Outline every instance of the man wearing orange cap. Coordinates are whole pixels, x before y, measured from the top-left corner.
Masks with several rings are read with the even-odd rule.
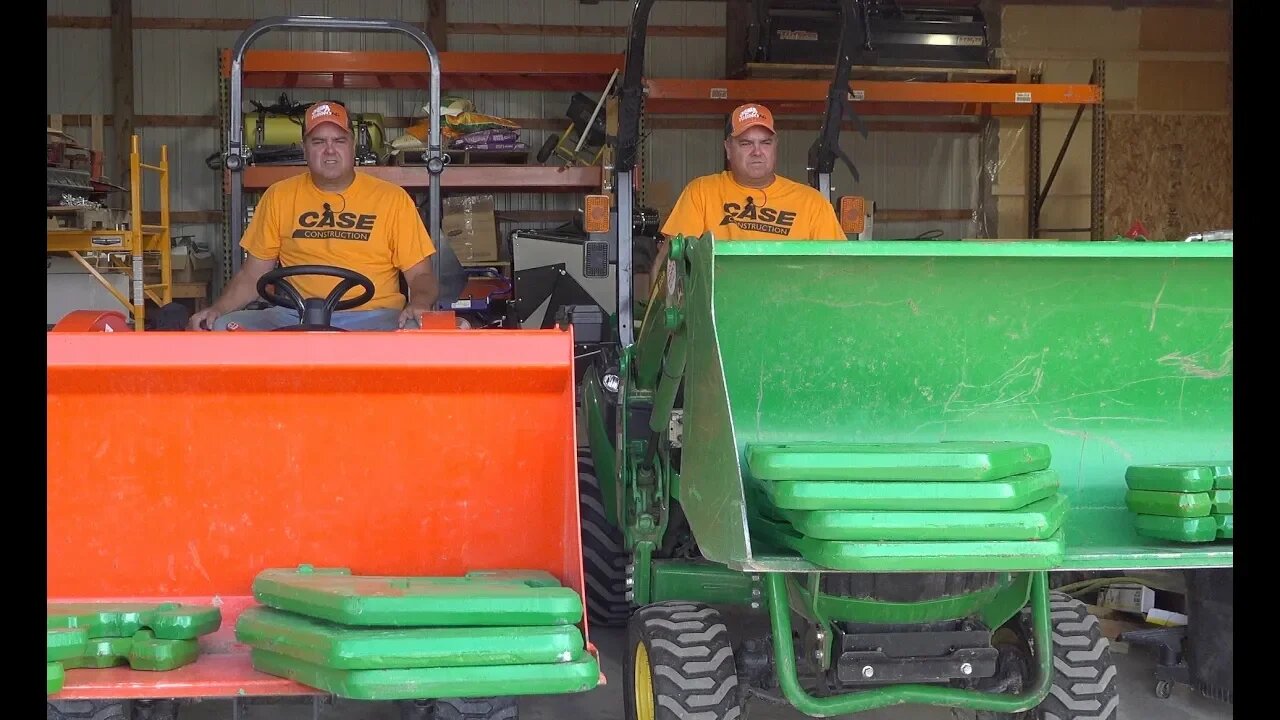
[[[731,114],[724,144],[729,170],[696,178],[686,186],[662,227],[662,233],[668,237],[677,235],[698,236],[710,231],[715,240],[847,240],[831,203],[812,187],[775,175],[777,148],[773,116],[767,108],[754,102],[738,106]]]
[[[244,264],[212,306],[193,315],[189,327],[194,330],[268,330],[300,323],[296,311],[274,306],[259,310],[241,309],[258,298],[257,280],[276,266],[315,265],[339,266],[364,274],[374,285],[373,298],[357,308],[332,313],[331,326],[348,330],[392,330],[402,327],[417,327],[421,313],[432,309],[440,291],[431,261],[436,249],[409,194],[398,185],[355,171],[355,143],[346,109],[335,101],[321,101],[306,109],[303,126],[303,152],[309,171],[277,182],[266,189],[240,244],[247,254]],[[323,275],[298,275],[287,279],[303,298],[324,298],[340,280]],[[409,288],[408,300],[400,291],[399,276],[402,272]],[[347,293],[343,299],[359,296],[363,292],[358,286]]]

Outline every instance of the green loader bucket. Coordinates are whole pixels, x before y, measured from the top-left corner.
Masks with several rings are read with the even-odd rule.
[[[673,276],[651,304],[639,343],[660,324],[686,352],[682,454],[677,493],[705,557],[742,570],[799,572],[820,569],[929,572],[1175,568],[1231,566],[1230,536],[1204,542],[1210,527],[1141,527],[1126,500],[1129,467],[1200,463],[1229,470],[1233,452],[1233,248],[1231,243],[1041,242],[720,242],[705,238],[676,238],[671,250]],[[996,524],[991,538],[977,531],[982,519],[955,513],[1018,511]],[[876,523],[876,514],[951,509],[951,520],[905,516]],[[939,470],[932,454],[950,449],[959,458]],[[912,498],[955,498],[956,504],[912,506]],[[897,534],[891,539],[867,534],[881,524]],[[865,455],[874,443],[893,447]],[[778,455],[788,445],[805,450]]]

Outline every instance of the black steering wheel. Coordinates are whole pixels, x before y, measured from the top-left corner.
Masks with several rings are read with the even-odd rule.
[[[300,324],[276,329],[284,331],[333,331],[342,329],[331,326],[332,312],[354,308],[370,301],[374,293],[374,286],[370,279],[358,272],[342,267],[323,265],[297,265],[276,268],[262,275],[257,282],[257,292],[264,299],[273,305],[296,311],[299,315]],[[304,298],[286,279],[299,275],[317,275],[337,277],[340,281],[325,298]],[[362,287],[363,293],[352,299],[340,300],[346,293],[357,285]],[[282,293],[278,295],[269,286],[273,286]]]

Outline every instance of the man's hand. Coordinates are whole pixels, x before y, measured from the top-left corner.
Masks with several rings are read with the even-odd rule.
[[[420,307],[411,302],[409,302],[402,311],[399,318],[399,326],[402,330],[410,321],[416,323],[420,328],[421,324],[421,315],[432,310],[430,307]]]
[[[428,257],[403,272],[406,282],[409,287],[409,300],[399,318],[399,327],[403,329],[408,321],[412,320],[421,325],[421,315],[425,312],[429,312],[433,310],[439,294],[439,288],[430,257]]]
[[[211,306],[192,315],[188,323],[189,330],[213,330],[215,322],[221,315],[239,310],[258,297],[256,285],[260,277],[275,267],[277,260],[265,260],[249,255],[240,269],[232,278],[223,293]]]
[[[189,330],[213,330],[215,321],[222,315],[215,307],[208,307],[192,315],[189,321]]]

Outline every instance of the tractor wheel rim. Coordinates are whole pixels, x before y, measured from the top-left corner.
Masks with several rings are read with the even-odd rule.
[[[636,645],[634,666],[635,712],[636,720],[655,720],[655,707],[651,668],[645,643],[641,642]]]

